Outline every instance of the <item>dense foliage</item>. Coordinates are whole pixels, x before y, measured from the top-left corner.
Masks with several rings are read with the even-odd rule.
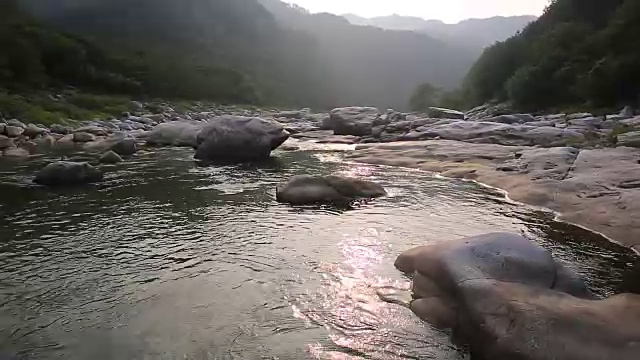
[[[468,74],[463,89],[467,100],[472,106],[491,100],[510,100],[516,107],[526,110],[550,109],[575,106],[600,107],[604,108],[638,103],[640,91],[640,2],[636,0],[553,0],[540,19],[532,23],[516,36],[487,48]]]
[[[0,0],[0,87],[14,93],[23,93],[36,90],[59,89],[71,86],[100,93],[111,93],[153,97],[200,99],[214,99],[222,102],[253,103],[260,101],[257,92],[245,74],[223,64],[199,60],[184,51],[163,52],[160,47],[146,46],[133,47],[140,40],[153,38],[150,33],[161,31],[149,23],[139,31],[131,32],[141,36],[138,40],[123,31],[123,27],[105,24],[95,20],[103,17],[94,17],[84,21],[85,25],[91,24],[95,31],[74,31],[75,26],[84,26],[80,20],[67,22],[81,16],[91,2],[55,1],[42,2],[32,1],[33,9],[40,9],[43,18],[55,24],[56,15],[64,16],[65,26],[59,26],[63,31],[55,30],[30,16],[12,0]],[[156,41],[164,41],[162,37],[155,36]],[[176,37],[174,45],[180,44],[180,40]],[[127,40],[123,41],[110,41],[117,38]],[[110,36],[100,37],[105,31]],[[106,28],[113,29],[113,33],[107,32]],[[87,35],[95,35],[91,41]],[[20,5],[29,5],[28,1]]]

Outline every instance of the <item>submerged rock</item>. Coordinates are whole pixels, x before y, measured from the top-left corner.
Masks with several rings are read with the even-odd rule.
[[[196,159],[215,162],[240,162],[266,159],[270,157],[271,151],[276,149],[288,139],[290,134],[284,130],[283,126],[277,122],[253,117],[223,116],[214,119],[207,123],[197,135],[197,142]]]
[[[348,205],[351,201],[363,198],[373,198],[383,196],[387,194],[382,186],[373,182],[352,178],[333,176],[316,176],[303,175],[293,177],[285,184],[277,187],[276,193],[276,197],[279,202],[301,205],[310,204],[327,204]]]
[[[3,153],[4,157],[17,158],[26,158],[30,156],[30,152],[26,149],[19,147],[15,147],[11,148],[6,148]]]
[[[625,294],[601,301],[594,298],[581,278],[552,257],[548,251],[518,235],[497,233],[415,248],[400,255],[396,261],[396,268],[413,276],[413,289],[415,300],[409,306],[419,317],[437,326],[453,329],[457,339],[469,345],[472,353],[484,359],[569,360],[635,359],[640,349],[640,296]]]
[[[34,182],[43,185],[48,185],[52,186],[59,185],[73,185],[90,183],[102,181],[104,175],[99,170],[87,163],[64,161],[57,161],[59,162],[52,163],[43,168],[35,175]]]
[[[123,161],[122,157],[115,152],[111,150],[109,150],[109,151],[103,154],[99,159],[100,163],[107,164],[114,164],[119,163]]]

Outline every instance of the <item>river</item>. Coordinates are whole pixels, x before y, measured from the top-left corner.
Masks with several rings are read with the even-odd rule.
[[[191,149],[164,149],[142,152],[126,163],[108,169],[104,185],[57,190],[34,187],[28,182],[33,172],[50,159],[42,158],[24,163],[0,162],[0,358],[56,359],[468,359],[466,353],[449,342],[448,334],[419,321],[406,307],[382,300],[380,294],[405,294],[410,281],[392,267],[397,254],[418,245],[496,231],[519,232],[541,244],[588,278],[591,289],[603,296],[629,290],[635,255],[585,230],[555,221],[551,213],[512,203],[495,190],[469,182],[448,180],[420,171],[345,162],[342,152],[330,147],[308,151],[276,153],[276,160],[267,164],[202,168],[194,165]],[[275,202],[275,185],[296,174],[331,174],[361,177],[383,183],[390,195],[344,212],[330,208],[284,206]]]

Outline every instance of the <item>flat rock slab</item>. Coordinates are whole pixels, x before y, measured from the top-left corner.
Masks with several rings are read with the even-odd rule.
[[[437,172],[450,177],[471,179],[506,190],[512,199],[533,205],[546,207],[560,213],[563,219],[597,231],[628,247],[640,246],[640,183],[640,149],[626,147],[588,150],[580,150],[568,147],[554,148],[538,148],[489,144],[477,144],[448,140],[431,140],[425,141],[358,145],[349,158],[359,162],[416,168]]]

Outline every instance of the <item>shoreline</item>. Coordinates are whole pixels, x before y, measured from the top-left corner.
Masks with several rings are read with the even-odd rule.
[[[620,199],[612,199],[608,196],[581,196],[577,189],[583,191],[584,183],[568,188],[562,182],[575,180],[569,177],[570,173],[581,170],[572,166],[578,161],[578,156],[571,160],[571,166],[564,168],[559,164],[547,161],[543,163],[544,172],[552,170],[550,164],[565,173],[562,179],[541,177],[539,172],[498,171],[500,164],[512,161],[510,157],[527,151],[549,153],[568,148],[537,148],[513,147],[490,144],[477,144],[446,140],[430,140],[417,142],[403,142],[360,145],[346,156],[349,161],[417,169],[433,172],[442,177],[470,181],[502,192],[507,200],[528,206],[538,207],[554,214],[556,220],[564,222],[598,234],[611,243],[630,249],[640,256],[640,240],[633,240],[640,238],[640,226],[636,226],[633,215],[640,212],[628,211],[620,202],[629,202],[635,196],[640,197],[640,189],[633,188],[625,190],[633,192],[632,196],[620,195]],[[597,171],[591,175],[598,179],[608,170],[594,165]],[[632,152],[640,157],[640,150],[624,148],[623,153]],[[616,149],[600,149],[612,156],[617,155]],[[442,154],[453,146],[458,150],[448,155]],[[620,223],[623,228],[614,228],[610,223]],[[640,178],[640,167],[633,168]],[[586,187],[591,184],[587,180]],[[498,150],[493,152],[486,150]]]

